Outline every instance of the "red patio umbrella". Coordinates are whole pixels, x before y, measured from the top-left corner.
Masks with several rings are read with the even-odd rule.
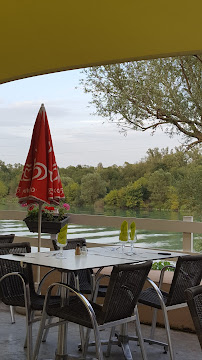
[[[44,105],[42,104],[37,116],[33,131],[30,148],[28,154],[24,167],[22,175],[16,194],[21,204],[25,203],[29,204],[34,203],[39,203],[38,229],[38,251],[40,251],[41,243],[41,229],[42,207],[42,203],[53,203],[58,204],[60,200],[65,198],[63,189],[56,162],[47,116]]]

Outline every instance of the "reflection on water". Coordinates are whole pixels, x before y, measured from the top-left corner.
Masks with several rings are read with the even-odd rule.
[[[184,215],[193,215],[195,221],[201,221],[201,217],[198,215],[187,213],[165,211],[131,210],[95,209],[91,207],[85,208],[71,208],[71,213],[96,214],[110,216],[123,216],[142,218],[164,219],[171,220],[182,220]],[[141,230],[137,230],[137,246],[151,247],[174,250],[182,250],[182,233],[167,233],[153,232]],[[77,237],[85,237],[88,242],[107,244],[113,244],[118,242],[118,230],[113,228],[107,228],[101,227],[97,228],[78,225],[68,225],[68,238],[71,239]],[[37,237],[37,233],[30,233],[27,227],[23,221],[5,220],[0,220],[0,234],[14,233],[18,236]],[[9,209],[8,205],[0,208],[6,210],[15,210],[12,203]],[[42,234],[42,238],[50,238],[50,234]],[[16,210],[23,209],[16,203]],[[199,235],[195,234],[193,238],[197,239]]]
[[[87,241],[93,243],[110,244],[114,244],[118,242],[118,238],[119,230],[112,228],[107,228],[101,227],[97,228],[78,225],[68,225],[68,238],[71,239],[77,237],[85,237]],[[149,247],[169,249],[176,250],[182,250],[182,234],[176,233],[153,233],[148,231],[140,230],[137,233],[137,246]],[[37,237],[37,233],[30,233],[29,230],[23,221],[9,220],[0,220],[0,234],[14,233],[18,236]],[[44,238],[50,238],[50,234],[42,234],[41,237]]]

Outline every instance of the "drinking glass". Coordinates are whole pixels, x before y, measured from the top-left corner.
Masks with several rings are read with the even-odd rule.
[[[119,236],[119,243],[121,247],[121,248],[120,252],[123,253],[124,253],[125,246],[128,240],[128,236],[127,235],[127,240],[121,240],[120,237],[120,233]]]
[[[134,245],[137,240],[137,236],[135,233],[134,239],[131,239],[130,237],[130,233],[128,237],[128,241],[130,244],[130,249],[128,253],[130,255],[135,254],[134,249]]]
[[[60,259],[65,258],[63,250],[63,248],[67,245],[67,241],[65,244],[60,244],[62,243],[57,242],[57,244],[59,248],[59,250],[56,255],[56,258]]]

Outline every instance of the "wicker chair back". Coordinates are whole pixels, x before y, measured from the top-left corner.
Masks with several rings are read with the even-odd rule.
[[[191,288],[190,288],[185,291],[185,295],[187,300],[187,302],[192,318],[199,341],[202,350],[202,285],[201,285]]]
[[[186,302],[185,294],[185,290],[188,288],[199,285],[202,277],[202,255],[186,256],[179,257],[176,266],[174,274],[173,279],[168,296],[167,303],[166,301],[166,306],[169,306]]]
[[[0,244],[7,243],[12,243],[14,240],[15,234],[9,234],[7,235],[0,235]]]
[[[86,270],[80,270],[76,272],[78,275],[79,279],[79,283],[80,291],[83,293],[87,294],[91,294],[92,290],[92,281],[91,277],[93,272],[92,269],[88,269]],[[67,241],[67,245],[64,247],[64,251],[65,250],[75,249],[78,242],[81,247],[84,244],[86,244],[86,239],[84,238],[76,238],[74,239],[70,239]],[[73,273],[71,273],[70,283],[70,287],[71,286],[75,287],[75,282]],[[59,248],[56,241],[54,240],[52,240],[54,250],[59,250]]]
[[[152,261],[148,261],[140,264],[130,265],[124,265],[114,266],[111,275],[110,280],[104,302],[102,310],[103,314],[103,323],[104,323],[121,319],[126,318],[131,316],[137,303],[137,301],[152,265]]]
[[[24,291],[22,282],[18,275],[10,277],[6,277],[0,284],[0,296],[3,302],[8,305],[17,306],[25,306],[24,301]],[[9,273],[15,272],[23,274],[25,278],[29,281],[30,288],[30,292],[34,292],[34,286],[32,270],[30,263],[24,268],[21,267],[20,262],[16,261],[12,261],[0,258],[0,278],[5,275]],[[23,243],[5,244],[0,244],[0,254],[3,255],[7,254],[26,253],[30,253],[31,249],[30,245],[27,241]]]

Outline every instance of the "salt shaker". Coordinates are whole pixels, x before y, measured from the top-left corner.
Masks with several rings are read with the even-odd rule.
[[[87,256],[87,248],[85,243],[82,245],[81,254],[85,256],[86,254]]]

